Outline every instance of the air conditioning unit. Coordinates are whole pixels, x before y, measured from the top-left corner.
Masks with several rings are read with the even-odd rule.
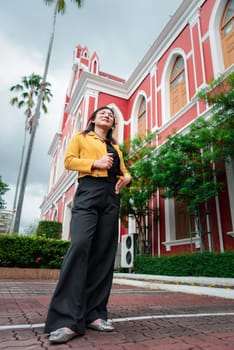
[[[133,234],[124,234],[123,236],[122,234],[121,249],[121,267],[125,268],[129,268],[133,267],[134,255],[134,238]]]

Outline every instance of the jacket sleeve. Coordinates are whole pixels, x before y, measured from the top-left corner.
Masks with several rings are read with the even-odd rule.
[[[90,159],[82,158],[81,142],[82,144],[81,136],[78,132],[77,134],[73,135],[69,143],[65,154],[64,163],[64,167],[69,170],[78,171],[82,172],[89,173],[91,174],[92,170],[91,170],[94,159]]]

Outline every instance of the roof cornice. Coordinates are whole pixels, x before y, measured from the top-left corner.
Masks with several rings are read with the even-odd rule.
[[[127,92],[126,88],[125,83],[119,82],[87,72],[83,72],[80,77],[78,81],[69,103],[65,111],[69,113],[74,113],[81,100],[86,94],[88,90],[100,91],[104,93],[111,94],[118,97],[126,99],[127,97]]]
[[[163,29],[150,48],[139,63],[126,82],[120,82],[93,74],[89,72],[83,72],[80,77],[71,98],[70,102],[67,107],[66,112],[71,113],[75,113],[77,107],[83,98],[87,93],[87,91],[92,91],[110,94],[127,100],[134,92],[139,85],[152,70],[155,65],[174,41],[181,31],[189,22],[193,16],[197,15],[197,11],[206,0],[183,0],[182,2]]]
[[[198,8],[203,4],[205,0],[183,0],[179,7],[178,7],[176,11],[171,17],[152,45],[139,63],[126,82],[126,87],[127,91],[132,93],[142,80],[143,81],[152,68],[158,61],[162,57],[165,52],[175,40],[177,36],[181,33],[182,29],[188,24],[191,17],[197,13]]]
[[[54,136],[49,149],[48,152],[49,155],[53,156],[57,149],[57,147],[61,139],[62,135],[62,133],[60,132],[56,132]]]

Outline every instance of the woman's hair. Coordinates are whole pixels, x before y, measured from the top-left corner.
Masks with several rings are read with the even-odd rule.
[[[82,133],[84,135],[88,134],[90,131],[94,131],[95,125],[95,124],[91,122],[94,121],[98,112],[104,109],[107,109],[111,111],[114,117],[113,121],[113,125],[112,127],[107,133],[106,137],[106,141],[111,142],[111,143],[116,144],[117,143],[115,139],[114,140],[113,135],[112,137],[113,131],[116,125],[116,120],[113,109],[107,106],[101,106],[93,112],[89,118],[88,122],[88,126],[87,127]]]

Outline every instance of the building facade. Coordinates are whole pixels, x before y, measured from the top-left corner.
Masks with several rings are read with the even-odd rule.
[[[101,71],[99,58],[96,52],[90,55],[88,49],[79,45],[75,48],[71,78],[67,91],[60,128],[54,137],[49,152],[52,159],[48,191],[41,206],[41,219],[60,221],[63,225],[63,239],[69,239],[69,226],[73,197],[77,187],[77,174],[64,169],[63,162],[65,150],[72,134],[86,128],[88,118],[96,107],[108,105],[114,109],[118,122],[115,135],[121,145],[126,138],[133,138],[138,134],[144,135],[149,131],[158,131],[157,148],[164,142],[173,131],[182,132],[199,116],[209,116],[210,107],[196,97],[198,91],[208,85],[221,74],[228,75],[234,71],[234,0],[183,0],[158,37],[127,80],[122,79]],[[200,241],[196,233],[191,237],[188,227],[190,218],[184,205],[171,199],[162,199],[158,193],[155,205],[160,215],[157,223],[151,216],[149,228],[150,254],[155,255],[175,254],[183,252],[200,250]],[[206,249],[221,252],[234,249],[234,160],[225,166],[225,188],[212,202],[211,212],[206,219],[206,226],[208,234],[212,230],[212,238],[207,234]],[[128,232],[138,232],[134,220],[130,218]],[[127,230],[120,226],[120,237]]]

